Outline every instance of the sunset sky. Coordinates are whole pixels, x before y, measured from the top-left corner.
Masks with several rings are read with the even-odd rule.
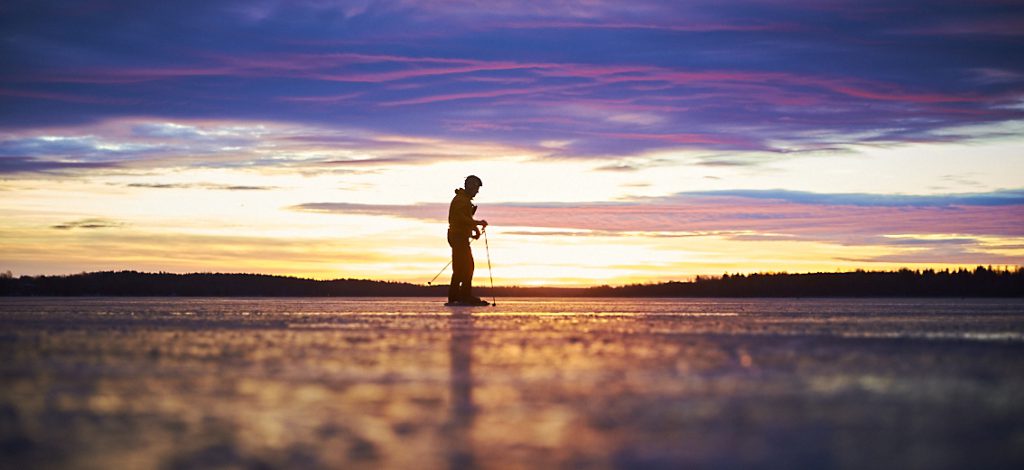
[[[872,0],[608,1],[172,1],[11,1],[0,6],[0,268],[24,275],[124,269],[177,272],[254,272],[319,278],[369,278],[425,283],[450,259],[445,237],[448,202],[469,173],[483,178],[477,217],[487,219],[494,284],[616,284],[690,279],[693,275],[769,271],[794,272],[1024,264],[1024,2],[1000,0],[876,1]],[[483,243],[475,243],[478,286],[487,266]]]

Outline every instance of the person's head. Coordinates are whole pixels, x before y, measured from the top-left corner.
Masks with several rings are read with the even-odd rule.
[[[465,180],[464,186],[466,191],[470,196],[472,198],[479,192],[479,188],[482,187],[482,180],[478,177],[474,175],[469,175]]]

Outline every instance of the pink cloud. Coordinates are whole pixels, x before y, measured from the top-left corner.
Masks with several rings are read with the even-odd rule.
[[[938,103],[961,102],[970,102],[975,101],[978,99],[968,97],[936,94],[918,94],[906,93],[898,91],[889,91],[891,92],[869,90],[848,85],[836,83],[830,83],[827,81],[816,81],[821,86],[823,86],[832,91],[854,97],[874,100],[907,102],[927,104]]]
[[[524,64],[495,62],[496,63],[484,63],[458,66],[427,68],[420,68],[383,72],[351,73],[318,73],[310,74],[307,78],[331,81],[376,83],[435,76],[473,73],[475,72],[502,71],[537,68],[542,66],[534,64]]]
[[[562,90],[569,88],[563,86],[553,87],[549,86],[547,87],[513,88],[498,89],[482,91],[435,95],[431,95],[408,99],[380,103],[381,106],[395,106],[421,104],[446,101],[485,98],[489,98],[514,95],[538,94],[551,91]]]
[[[207,60],[219,62],[213,65],[185,67],[124,67],[78,70],[73,73],[38,73],[21,79],[73,83],[114,84],[204,76],[285,77],[337,82],[378,83],[451,75],[465,75],[482,83],[530,79],[534,77],[554,77],[587,80],[591,86],[608,86],[624,83],[658,87],[669,85],[728,89],[741,83],[775,90],[774,97],[790,104],[804,104],[816,98],[808,98],[808,87],[855,98],[923,104],[967,102],[977,101],[978,97],[908,92],[893,84],[831,77],[821,77],[774,72],[725,70],[693,71],[643,65],[608,65],[550,62],[520,62],[514,61],[342,53],[316,54],[301,53],[264,56],[206,56]],[[405,68],[378,71],[350,70],[356,64],[394,64]],[[513,77],[472,76],[481,72],[519,72],[529,75]],[[423,97],[397,102],[404,104],[446,101],[435,97]],[[510,94],[522,94],[517,91],[495,91],[488,95],[482,92],[476,97],[495,97]],[[761,93],[750,95],[757,98]]]
[[[885,244],[885,235],[955,234],[981,236],[1024,237],[1024,226],[1017,222],[1024,219],[1024,205],[998,206],[877,206],[823,205],[729,196],[719,196],[650,203],[512,204],[482,204],[478,215],[495,225],[616,232],[692,232],[748,235],[752,233],[783,235],[794,240],[814,240],[853,244]],[[333,213],[353,213],[395,216],[443,222],[447,207],[443,204],[387,205],[334,204],[332,203],[298,205],[297,209]]]

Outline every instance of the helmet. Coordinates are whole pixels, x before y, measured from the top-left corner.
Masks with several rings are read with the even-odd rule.
[[[482,180],[478,177],[474,175],[471,175],[465,178],[465,186],[469,186],[472,181],[476,186],[481,187],[483,186]]]

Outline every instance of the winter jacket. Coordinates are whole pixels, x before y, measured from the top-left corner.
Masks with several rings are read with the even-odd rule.
[[[478,206],[473,205],[470,197],[463,189],[455,189],[455,195],[450,204],[448,222],[449,220],[449,230],[455,235],[469,237],[477,224],[473,217]]]

